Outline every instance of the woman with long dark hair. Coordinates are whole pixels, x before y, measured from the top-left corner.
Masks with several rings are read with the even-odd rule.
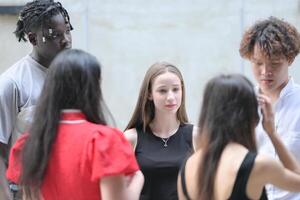
[[[180,199],[223,200],[267,199],[264,187],[267,184],[272,184],[278,187],[291,191],[300,192],[300,167],[293,157],[286,149],[276,133],[274,122],[274,117],[270,101],[266,96],[259,94],[258,101],[251,82],[241,75],[220,75],[210,80],[207,85],[204,94],[199,122],[199,148],[187,161],[183,167],[179,176],[178,183],[178,190]],[[259,103],[262,115],[262,121],[264,128],[278,153],[282,164],[271,158],[257,153],[255,138],[255,128],[259,120],[258,105]]]
[[[8,179],[20,184],[25,198],[30,199],[88,199],[137,199],[143,183],[143,176],[139,170],[130,145],[119,130],[106,126],[105,111],[101,88],[101,68],[95,57],[80,50],[66,50],[58,55],[51,64],[35,113],[32,126],[27,134],[18,139],[11,152],[7,174]],[[131,178],[126,178],[127,174]]]

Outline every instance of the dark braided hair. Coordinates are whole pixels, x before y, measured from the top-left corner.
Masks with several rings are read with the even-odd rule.
[[[66,24],[69,24],[72,31],[74,29],[70,23],[70,20],[69,15],[65,8],[63,8],[62,4],[59,2],[54,2],[54,0],[35,0],[27,3],[20,12],[19,14],[19,18],[17,23],[17,27],[14,33],[18,39],[19,43],[22,40],[26,42],[27,40],[25,37],[26,34],[31,31],[39,27],[44,27],[44,24],[48,22],[52,17],[58,14],[62,14],[65,20]]]

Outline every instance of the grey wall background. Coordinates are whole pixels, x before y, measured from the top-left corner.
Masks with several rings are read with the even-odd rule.
[[[209,78],[220,73],[242,73],[253,80],[249,63],[241,59],[238,52],[239,44],[243,31],[257,20],[266,18],[272,15],[285,20],[293,24],[300,30],[300,0],[154,0],[150,1],[144,0],[62,0],[60,1],[67,9],[71,17],[71,21],[75,29],[72,33],[73,37],[73,47],[83,49],[95,55],[103,65],[103,83],[104,97],[116,120],[118,128],[124,129],[134,108],[143,76],[150,65],[158,61],[168,61],[179,67],[184,76],[186,87],[186,105],[191,123],[197,122],[200,108],[203,87]],[[0,73],[10,66],[20,58],[30,52],[31,48],[28,43],[18,43],[13,34],[15,27],[17,16],[0,15]],[[300,69],[298,57],[291,68],[291,74],[298,83],[300,83]],[[20,0],[0,0],[0,5],[22,5],[28,1]]]

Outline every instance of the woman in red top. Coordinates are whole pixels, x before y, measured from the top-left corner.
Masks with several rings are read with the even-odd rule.
[[[100,65],[94,56],[79,50],[66,50],[57,56],[51,65],[36,110],[31,128],[28,134],[21,137],[12,148],[7,173],[8,179],[21,185],[24,196],[28,199],[38,199],[63,200],[70,199],[74,200],[125,199],[138,199],[143,183],[143,176],[139,169],[130,145],[119,130],[107,126],[104,114],[104,104],[100,85],[101,73]]]

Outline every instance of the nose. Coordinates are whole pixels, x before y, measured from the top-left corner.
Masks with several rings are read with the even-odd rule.
[[[174,93],[171,91],[169,91],[167,96],[167,100],[170,101],[174,99]]]
[[[267,66],[269,65],[263,64],[263,65],[261,69],[261,74],[265,76],[268,76],[272,75],[271,67]]]
[[[63,37],[61,41],[61,44],[62,48],[71,48],[72,44],[72,37],[70,33],[65,33],[64,32]]]

